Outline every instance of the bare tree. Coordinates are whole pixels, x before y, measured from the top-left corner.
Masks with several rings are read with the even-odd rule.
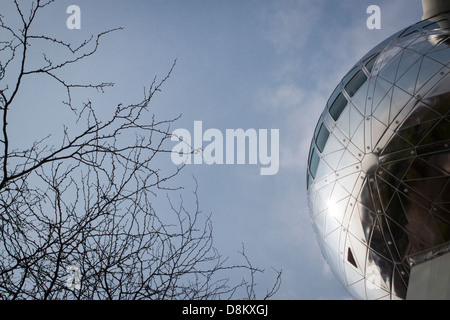
[[[170,183],[183,167],[174,167],[172,172],[155,168],[157,158],[172,151],[165,147],[171,136],[170,125],[178,119],[158,120],[154,114],[149,121],[143,121],[142,115],[149,112],[149,103],[171,74],[176,62],[160,82],[155,78],[138,103],[127,105],[118,104],[108,117],[98,115],[93,103],[88,101],[76,106],[73,100],[74,89],[105,91],[113,83],[87,84],[73,83],[62,75],[64,69],[96,54],[102,38],[119,29],[112,29],[94,36],[77,46],[46,35],[36,34],[32,27],[38,13],[55,1],[27,1],[28,7],[13,0],[20,22],[19,26],[8,25],[4,17],[0,15],[0,112],[1,116],[0,162],[0,297],[4,299],[194,299],[255,298],[255,274],[264,271],[253,266],[242,249],[243,264],[229,264],[213,246],[211,217],[201,213],[196,188],[192,192],[192,208],[187,208],[181,195],[175,200],[169,195],[178,191],[179,187],[172,187]],[[51,135],[37,139],[30,146],[12,148],[8,115],[10,111],[20,107],[16,101],[22,90],[24,79],[31,76],[50,77],[63,89],[67,99],[62,103],[70,110],[76,124],[73,129],[65,124],[57,143]],[[30,49],[39,43],[39,47],[56,46],[66,52],[66,58],[56,63],[44,49],[40,66],[28,63]],[[158,194],[167,194],[167,209],[163,212],[155,212],[154,197]],[[281,272],[277,271],[273,287],[268,290],[265,299],[270,297],[279,289]],[[230,279],[229,272],[239,274],[238,281]]]

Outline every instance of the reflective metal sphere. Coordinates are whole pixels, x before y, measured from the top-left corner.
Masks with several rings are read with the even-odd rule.
[[[362,58],[341,81],[331,96],[317,124],[309,153],[307,181],[310,216],[323,254],[335,274],[353,297],[359,299],[406,299],[412,257],[450,242],[450,54],[450,14],[445,14],[413,25],[388,38]]]

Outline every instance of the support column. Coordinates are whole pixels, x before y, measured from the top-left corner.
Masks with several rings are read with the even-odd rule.
[[[423,11],[423,15],[422,19],[424,20],[429,19],[433,17],[442,13],[449,12],[450,12],[450,1],[448,0],[422,0]]]

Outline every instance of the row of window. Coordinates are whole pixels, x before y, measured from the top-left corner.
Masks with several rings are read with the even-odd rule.
[[[327,108],[328,112],[334,121],[337,121],[348,104],[348,100],[344,94],[344,89],[350,98],[354,96],[367,80],[368,78],[363,68],[356,66],[344,77],[341,83],[335,90],[327,102]],[[315,131],[308,162],[309,171],[311,178],[308,174],[307,181],[307,186],[309,187],[316,175],[320,159],[318,152],[322,153],[324,149],[330,134],[329,131],[323,122],[323,117],[319,121]],[[364,65],[368,73],[371,73],[379,54],[376,54],[366,59]]]
[[[438,21],[424,20],[416,24],[411,26],[402,32],[399,36],[399,38],[405,37],[410,35],[414,33],[419,33],[419,28],[426,31],[431,30],[441,29],[445,29],[446,28],[442,26],[445,26],[447,21],[446,19],[443,19]]]

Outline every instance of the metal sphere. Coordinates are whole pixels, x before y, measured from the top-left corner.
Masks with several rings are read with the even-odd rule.
[[[308,160],[307,191],[310,215],[323,255],[333,271],[350,294],[356,299],[405,299],[412,264],[416,256],[449,243],[450,237],[450,14],[445,14],[412,25],[387,39],[364,56],[341,81],[331,96],[318,122],[312,141]]]

